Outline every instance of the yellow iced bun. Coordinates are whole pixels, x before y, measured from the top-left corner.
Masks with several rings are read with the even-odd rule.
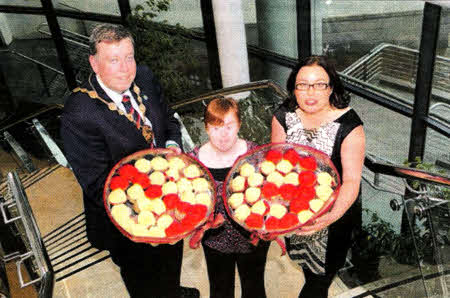
[[[211,206],[212,202],[211,195],[206,192],[202,192],[204,193],[200,193],[195,196],[195,204],[201,204],[207,206],[208,208]]]
[[[261,163],[260,167],[260,171],[266,176],[275,171],[276,167],[274,163],[270,161],[265,161]]]
[[[112,206],[111,210],[111,214],[114,219],[119,223],[125,219],[129,220],[128,219],[131,215],[131,210],[129,207],[124,204],[120,204]]]
[[[171,181],[167,182],[162,185],[162,189],[163,195],[169,194],[172,193],[176,194],[177,192],[177,184],[175,182]]]
[[[147,198],[138,198],[134,203],[134,209],[139,213],[145,211],[145,210],[150,211],[152,210],[151,204],[151,200],[150,200]]]
[[[127,190],[127,194],[130,200],[131,201],[133,202],[140,198],[145,198],[145,194],[143,189],[141,185],[139,184],[134,184]]]
[[[121,204],[125,203],[127,199],[127,195],[126,194],[122,189],[118,188],[112,191],[111,191],[108,197],[108,200],[111,205],[114,205]]]
[[[197,178],[192,181],[192,185],[195,192],[198,193],[207,191],[209,188],[209,182],[204,178]]]
[[[175,181],[175,182],[179,180],[180,175],[179,174],[179,170],[175,168],[170,168],[165,172],[167,177],[171,178],[171,180]]]
[[[321,172],[317,174],[317,180],[320,185],[322,185],[331,186],[333,179],[331,175],[329,173],[325,172]]]
[[[244,201],[244,194],[242,193],[234,193],[229,197],[228,202],[228,204],[234,209],[238,208]]]
[[[152,199],[154,200],[149,200],[151,204],[150,205],[151,211],[158,215],[160,215],[166,211],[166,208],[164,202],[160,199]]]
[[[132,218],[130,217],[129,217],[125,219],[120,220],[122,221],[117,221],[121,227],[127,231],[128,233],[132,234],[132,227],[136,224]]]
[[[304,223],[308,221],[313,215],[313,212],[309,210],[303,210],[299,212],[298,215],[299,222],[303,224]]]
[[[328,200],[332,193],[333,193],[333,189],[330,186],[326,185],[319,185],[315,187],[316,192],[316,196],[320,199],[324,201]]]
[[[255,170],[254,166],[246,162],[240,168],[240,175],[244,177],[248,177],[255,172]]]
[[[283,217],[287,212],[287,208],[285,206],[278,203],[277,203],[270,205],[269,215],[272,216],[273,216],[279,219]]]
[[[150,172],[151,168],[151,162],[148,160],[144,158],[141,158],[137,160],[134,165],[138,171],[142,173],[146,173]]]
[[[152,168],[156,171],[165,171],[169,166],[168,161],[164,158],[160,156],[156,156],[151,160],[151,164]]]
[[[173,219],[170,215],[166,214],[163,214],[158,218],[157,222],[157,226],[162,229],[164,230],[172,224],[173,220]]]
[[[246,189],[245,194],[245,199],[248,203],[252,204],[256,202],[260,197],[261,193],[261,189],[256,187],[250,187]]]
[[[318,212],[321,209],[325,202],[319,199],[314,199],[310,201],[309,202],[310,209],[314,212]]]
[[[186,178],[182,178],[177,182],[177,186],[179,193],[182,193],[186,191],[192,191],[192,185],[191,181]]]
[[[123,218],[117,221],[121,227],[127,231],[128,233],[133,234],[133,233],[132,229],[135,224],[136,226],[136,221],[134,220],[132,216],[125,218]]]
[[[194,192],[190,191],[186,191],[182,193],[180,199],[181,201],[190,203],[191,204],[195,204],[195,196]]]
[[[249,207],[245,204],[242,204],[236,209],[234,213],[234,217],[238,220],[242,222],[250,215],[251,211]]]
[[[254,213],[262,215],[265,213],[267,208],[265,202],[264,204],[264,200],[260,200],[254,204],[251,208],[251,212]]]
[[[178,157],[174,157],[169,160],[169,168],[179,170],[183,169],[186,165],[184,161],[180,158]]]
[[[277,187],[279,187],[283,184],[284,178],[279,172],[275,171],[274,171],[267,176],[266,180],[269,182],[271,182],[277,185]]]
[[[151,237],[155,237],[162,238],[166,237],[165,231],[164,230],[157,226],[152,226],[148,231],[146,236]]]
[[[231,182],[231,187],[234,192],[239,192],[244,190],[245,186],[245,177],[241,176],[236,176]]]
[[[137,223],[139,224],[133,224],[131,227],[131,234],[133,234],[135,236],[139,236],[143,237],[148,236],[148,233],[149,231],[146,225]]]
[[[297,186],[299,184],[298,175],[299,177],[298,173],[294,172],[290,172],[285,176],[283,180],[284,184],[292,184]]]
[[[149,177],[151,184],[159,185],[163,185],[165,183],[166,179],[165,175],[161,172],[157,171],[153,171],[149,176]]]
[[[276,165],[276,169],[280,172],[284,174],[286,174],[290,172],[293,168],[292,164],[288,161],[284,159],[283,159]]]
[[[152,212],[147,210],[144,210],[138,214],[138,218],[137,219],[139,224],[146,225],[144,226],[149,227],[155,224],[156,220]]]
[[[193,164],[192,164],[185,168],[184,168],[183,172],[185,177],[192,179],[192,178],[196,178],[200,176],[201,176],[201,174],[200,170],[197,165]]]
[[[248,185],[252,187],[256,187],[262,185],[264,178],[262,174],[258,173],[252,173],[248,178]]]

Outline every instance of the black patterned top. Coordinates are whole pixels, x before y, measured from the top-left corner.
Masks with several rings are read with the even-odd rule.
[[[329,270],[335,270],[343,265],[345,261],[345,256],[351,242],[343,240],[348,238],[351,233],[351,227],[346,223],[352,221],[352,218],[358,214],[357,208],[351,207],[344,216],[328,228],[308,236],[302,236],[294,235],[286,239],[288,254],[294,260],[301,266],[317,274],[323,274]],[[286,142],[295,143],[312,147],[325,153],[329,156],[336,168],[342,178],[341,147],[344,140],[353,129],[363,124],[356,112],[352,108],[332,122],[326,123],[315,129],[305,129],[300,119],[294,111],[289,111],[285,106],[281,106],[274,114],[274,115],[283,128],[286,134]],[[330,259],[333,264],[331,269],[327,269]]]
[[[256,247],[249,242],[250,233],[233,221],[228,215],[224,206],[222,195],[223,186],[225,177],[223,170],[228,169],[226,174],[227,174],[231,168],[225,168],[223,169],[215,168],[208,169],[212,172],[216,183],[217,199],[214,214],[222,214],[225,219],[224,224],[218,228],[207,230],[203,236],[202,243],[207,246],[223,253],[249,253],[254,251]],[[190,154],[198,159],[200,146],[196,146]],[[246,141],[247,145],[247,151],[251,150],[257,146],[257,144],[250,141]]]

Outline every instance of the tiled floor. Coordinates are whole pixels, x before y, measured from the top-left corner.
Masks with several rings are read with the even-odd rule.
[[[42,235],[46,235],[83,211],[82,200],[80,188],[71,171],[65,168],[59,168],[33,185],[27,188],[26,192]],[[105,260],[55,283],[54,298],[83,297],[127,297],[128,295],[121,279],[117,265],[116,267],[109,258]],[[265,284],[268,297],[279,297],[288,298],[297,296],[303,281],[303,273],[292,264],[287,256],[281,256],[281,250],[274,241],[270,247],[266,270]],[[209,297],[209,289],[205,263],[202,249],[192,249],[185,243],[181,281],[184,286],[199,288],[202,297]],[[335,281],[330,290],[330,296],[335,296],[345,291],[345,287],[340,281]],[[236,277],[236,297],[240,296],[240,284]],[[90,259],[98,259],[106,255],[106,252],[101,252]],[[62,264],[54,267],[56,272],[59,268]]]

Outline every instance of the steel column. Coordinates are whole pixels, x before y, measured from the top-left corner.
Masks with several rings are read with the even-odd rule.
[[[128,16],[131,15],[131,9],[130,5],[129,0],[118,0],[118,3],[121,15],[122,23],[125,27],[128,23]]]
[[[208,57],[209,72],[212,88],[214,90],[223,88],[219,58],[214,19],[212,4],[212,0],[200,0],[202,14],[203,26],[205,35]]]
[[[433,75],[439,31],[441,14],[441,7],[427,2],[425,3],[419,54],[415,92],[413,112],[411,128],[410,142],[408,160],[413,163],[416,157],[423,159],[425,146],[427,126],[427,120],[431,97]]]
[[[73,69],[71,61],[65,45],[61,31],[53,5],[51,0],[41,0],[42,6],[44,8],[48,26],[52,35],[60,62],[64,73],[68,88],[73,90],[77,85],[76,78]]]
[[[298,59],[301,60],[305,58],[310,56],[312,52],[311,24],[311,0],[296,0],[297,20],[297,34],[298,38],[297,42],[298,54]]]

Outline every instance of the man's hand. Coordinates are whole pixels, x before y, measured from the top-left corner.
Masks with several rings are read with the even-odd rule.
[[[176,146],[169,146],[167,149],[171,150],[174,153],[172,154],[178,155],[182,153],[182,151],[180,147]]]

